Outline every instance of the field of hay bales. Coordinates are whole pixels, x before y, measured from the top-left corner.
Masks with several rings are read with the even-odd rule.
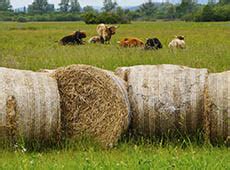
[[[111,45],[106,45],[88,44],[84,46],[61,46],[56,42],[63,37],[79,29],[86,31],[88,35],[87,40],[92,36],[96,34],[96,25],[86,25],[80,22],[56,23],[12,23],[2,22],[0,25],[0,66],[4,67],[33,70],[45,69],[51,69],[72,64],[88,64],[110,70],[114,70],[118,67],[145,64],[176,64],[199,68],[208,68],[210,72],[218,72],[230,70],[230,22],[224,22],[213,23],[157,22],[134,23],[127,25],[121,25],[117,33],[112,39]],[[79,142],[73,144],[67,143],[57,148],[40,151],[30,151],[21,144],[16,146],[14,150],[8,149],[0,149],[0,169],[104,169],[185,169],[226,169],[230,168],[229,158],[230,156],[229,148],[222,146],[216,147],[202,144],[199,138],[192,142],[188,138],[172,142],[159,140],[155,141],[147,141],[143,139],[138,139],[138,141],[124,139],[113,149],[107,151],[97,147],[98,146],[85,139]],[[163,44],[164,48],[158,51],[145,51],[139,48],[121,48],[115,43],[125,37],[137,37],[143,40],[150,37],[158,37]],[[166,46],[175,35],[184,35],[187,46],[186,50],[180,50],[170,51]]]

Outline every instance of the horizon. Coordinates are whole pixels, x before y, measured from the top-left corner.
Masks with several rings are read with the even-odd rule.
[[[121,6],[137,6],[145,2],[147,2],[147,0],[117,0],[117,3]],[[91,6],[99,6],[99,7],[103,6],[103,0],[79,0],[80,5],[83,7],[88,5]],[[11,4],[15,10],[15,8],[18,8],[30,5],[35,0],[19,0],[21,1],[15,0],[11,0]],[[48,1],[50,4],[54,4],[55,6],[55,8],[57,8],[59,3],[60,3],[61,0],[49,0]],[[162,0],[153,0],[156,2],[162,2]]]
[[[138,6],[145,2],[149,1],[147,0],[116,0],[119,6],[125,7],[130,6]],[[19,0],[21,1],[16,0],[12,0],[10,1],[13,8],[14,9],[20,8],[26,6],[26,7],[31,4],[35,0]],[[83,7],[88,5],[91,6],[102,7],[103,5],[103,0],[79,0],[79,2],[82,8]],[[58,8],[58,4],[59,4],[61,0],[48,0],[49,3],[55,5],[55,8]],[[170,0],[171,3],[177,3],[181,0]],[[153,0],[153,2],[164,2],[167,0]],[[206,1],[208,0],[199,0],[199,3],[203,3],[201,2]]]

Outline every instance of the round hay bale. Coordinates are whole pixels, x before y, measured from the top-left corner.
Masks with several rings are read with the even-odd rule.
[[[128,92],[132,115],[131,128],[132,134],[148,137],[171,137],[169,136],[175,137],[175,134],[184,135],[196,135],[198,130],[202,130],[204,106],[204,96],[205,84],[208,72],[206,69],[194,69],[186,67],[173,65],[148,65],[144,66],[138,66],[118,68],[115,73],[122,78],[127,81],[128,88]]]
[[[0,132],[0,136],[1,140],[9,140],[14,143],[23,140],[24,142],[46,144],[55,142],[59,139],[60,133],[60,100],[58,88],[56,80],[50,77],[44,73],[36,73],[31,71],[27,71],[3,68],[0,68]]]
[[[126,90],[125,83],[124,81],[117,77],[111,72],[90,66],[82,65],[73,65],[68,67],[57,69],[53,75],[57,80],[61,99],[62,121],[62,126],[63,136],[68,139],[78,139],[81,137],[89,137],[95,140],[105,148],[114,146],[123,133],[126,132],[129,122],[129,103]]]
[[[226,144],[230,144],[230,71],[227,72],[211,74],[210,75],[209,73],[207,89],[206,91],[205,102],[206,107],[205,111],[206,117],[206,130],[207,138],[210,139],[213,144],[217,144],[225,142]]]

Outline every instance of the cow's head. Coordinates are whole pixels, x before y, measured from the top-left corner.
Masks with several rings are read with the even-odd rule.
[[[155,45],[154,44],[152,40],[152,39],[149,38],[147,39],[146,40],[145,46],[151,47]]]
[[[154,43],[155,43],[157,48],[163,48],[163,46],[158,38],[154,38]]]
[[[110,35],[114,35],[116,33],[116,29],[120,28],[118,27],[120,26],[110,26],[108,27],[109,33]]]
[[[184,40],[186,38],[184,36],[180,35],[179,36],[175,36],[176,38],[180,40]]]
[[[77,31],[76,30],[75,34],[74,34],[77,39],[81,39],[86,38],[86,33],[85,32]]]

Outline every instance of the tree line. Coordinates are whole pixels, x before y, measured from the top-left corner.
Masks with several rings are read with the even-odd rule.
[[[10,0],[0,0],[0,20],[11,21],[18,21],[22,22],[31,21],[77,21],[84,20],[87,24],[108,23],[129,23],[133,20],[154,21],[159,19],[164,20],[174,20],[199,21],[230,21],[230,0],[208,0],[208,4],[204,5],[197,3],[197,0],[181,0],[181,2],[177,4],[170,3],[169,0],[163,3],[155,3],[151,0],[148,1],[139,6],[132,9],[124,9],[117,4],[116,1],[110,0],[104,0],[103,4],[103,8],[101,10],[97,10],[90,6],[86,6],[82,8],[78,0],[60,0],[59,7],[58,9],[55,9],[54,5],[49,3],[48,0],[35,0],[28,7],[16,12],[12,10]]]

